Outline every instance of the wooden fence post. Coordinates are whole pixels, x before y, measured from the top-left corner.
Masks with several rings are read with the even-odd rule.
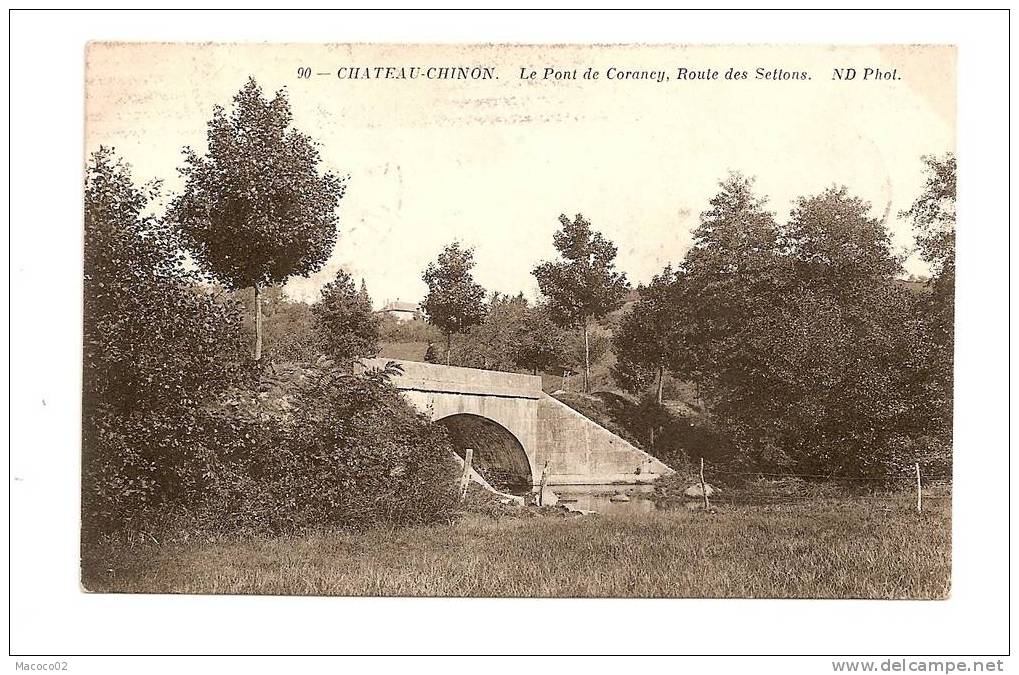
[[[702,490],[703,502],[705,511],[709,510],[709,503],[705,480],[704,477],[704,460],[702,456],[700,459],[700,485]]]
[[[472,465],[473,453],[473,448],[466,448],[465,453],[463,472],[460,483],[460,501],[463,501],[466,497],[470,481]]]
[[[917,462],[915,465],[916,481],[917,495],[917,499],[916,508],[918,513],[922,513],[922,503],[921,480],[921,475],[919,463]]]
[[[546,461],[543,468],[542,475],[540,480],[538,496],[537,502],[539,506],[543,506],[543,497],[544,491],[546,486],[547,478],[548,461]]]

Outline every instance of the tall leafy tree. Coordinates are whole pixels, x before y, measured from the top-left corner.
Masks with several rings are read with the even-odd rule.
[[[163,221],[148,214],[158,186],[135,187],[128,167],[105,147],[92,154],[86,172],[84,222],[84,396],[86,407],[102,406],[117,414],[196,405],[230,379],[237,341],[235,335],[239,321],[236,305],[199,285],[199,279],[185,269],[177,240]]]
[[[516,366],[530,370],[534,374],[562,369],[566,365],[570,365],[570,351],[569,336],[551,317],[547,306],[538,305],[527,309],[522,320],[516,343],[513,347],[512,357]]]
[[[683,292],[676,297],[689,321],[688,344],[701,391],[728,432],[743,461],[758,461],[774,467],[778,447],[777,434],[764,423],[780,413],[777,398],[781,388],[768,368],[776,359],[765,351],[783,327],[776,317],[788,281],[787,262],[781,254],[780,232],[773,213],[767,209],[767,200],[754,191],[754,180],[734,171],[719,183],[718,193],[712,197],[694,233],[694,245],[686,254],[681,270]]]
[[[860,199],[849,194],[846,186],[828,188],[817,196],[799,198],[783,231],[783,243],[795,266],[795,280],[842,296],[841,300],[848,303],[862,298],[873,290],[874,285],[886,282],[901,272],[902,259],[893,253],[890,236],[884,222],[870,216],[870,205]]]
[[[629,287],[625,274],[615,270],[616,246],[599,232],[592,230],[591,225],[580,213],[572,221],[565,215],[560,216],[561,229],[554,234],[553,240],[562,260],[543,262],[533,269],[533,273],[555,319],[562,325],[581,329],[584,343],[584,391],[590,391],[590,338],[591,324],[622,305]]]
[[[710,208],[700,215],[701,222],[694,232],[694,245],[686,254],[680,271],[684,290],[677,298],[690,323],[688,344],[695,369],[706,392],[726,392],[735,387],[751,389],[764,384],[755,381],[760,374],[752,362],[741,363],[743,350],[747,342],[740,337],[755,316],[766,313],[775,305],[785,284],[785,261],[780,257],[779,232],[773,213],[766,209],[767,200],[754,193],[754,180],[734,172],[719,183],[719,191],[709,202]]]
[[[90,159],[86,169],[84,215],[84,253],[82,469],[83,531],[93,535],[97,530],[123,526],[132,517],[181,491],[188,481],[182,477],[201,463],[200,449],[188,441],[196,427],[196,419],[201,409],[236,380],[235,363],[240,353],[237,306],[201,283],[184,265],[173,231],[150,213],[157,186],[135,186],[128,169],[109,149],[100,148]]]
[[[291,126],[292,114],[285,90],[279,91],[269,100],[252,77],[234,97],[231,111],[216,105],[207,130],[208,149],[204,156],[186,147],[184,164],[180,171],[186,183],[183,192],[170,204],[169,215],[177,224],[194,259],[228,288],[255,288],[255,329],[254,360],[262,358],[261,293],[266,286],[281,284],[292,275],[306,275],[319,269],[333,250],[337,234],[337,206],[345,191],[345,183],[334,174],[320,171],[321,158],[314,140]]]
[[[701,214],[699,226],[694,231],[694,245],[688,252],[684,262],[684,269],[691,278],[704,277],[706,281],[711,278],[722,280],[750,281],[762,268],[769,267],[778,251],[779,232],[773,213],[767,210],[767,199],[760,196],[754,190],[754,179],[732,171],[719,185],[719,191],[709,201],[710,208]]]
[[[321,298],[312,308],[315,319],[315,325],[319,340],[327,354],[343,363],[359,358],[375,356],[379,352],[380,320],[372,310],[371,300],[363,283],[361,290],[357,290],[351,277],[342,269],[337,271],[336,277],[321,290]]]
[[[679,297],[680,289],[680,276],[668,265],[660,274],[654,276],[649,285],[639,287],[640,298],[623,317],[613,337],[613,344],[617,362],[614,373],[628,389],[636,393],[644,389],[652,380],[656,382],[655,401],[662,404],[665,374],[677,370],[687,364],[686,331],[689,323],[684,314],[684,305]]]
[[[930,374],[920,380],[927,384],[926,400],[929,405],[928,418],[936,429],[941,454],[950,462],[952,435],[954,363],[955,222],[956,218],[956,157],[950,153],[942,157],[924,157],[926,180],[923,190],[908,210],[899,214],[912,221],[920,257],[930,266],[932,275],[923,302],[923,331],[918,341],[917,372]]]
[[[789,286],[776,315],[784,331],[770,348],[779,358],[773,360],[772,373],[782,385],[776,399],[783,406],[775,426],[782,430],[784,451],[806,468],[882,473],[902,460],[903,443],[918,434],[916,371],[912,366],[917,327],[914,298],[895,278],[902,273],[901,258],[894,252],[884,220],[872,217],[870,204],[850,194],[845,187],[832,187],[815,196],[799,198],[783,230],[789,266]]]
[[[942,157],[924,156],[923,161],[925,166],[926,178],[923,191],[914,201],[909,209],[899,214],[913,222],[917,246],[921,257],[931,267],[932,277],[933,308],[939,319],[940,343],[951,345],[954,332],[954,289],[955,285],[956,157],[950,153]]]
[[[460,242],[453,242],[445,247],[436,260],[428,264],[422,277],[428,288],[428,292],[421,305],[429,323],[440,329],[446,337],[446,365],[450,364],[453,334],[460,334],[481,323],[485,316],[485,290],[473,280],[472,271],[475,265],[473,249],[461,247]]]
[[[494,292],[487,304],[484,320],[467,331],[453,348],[459,352],[458,361],[464,365],[496,370],[512,370],[515,365],[513,358],[513,349],[520,339],[523,321],[528,309],[528,302],[522,293],[515,296]]]
[[[732,175],[703,217],[695,248],[688,253],[685,283],[693,292],[687,297],[698,364],[707,381],[713,412],[726,428],[742,461],[757,467],[794,467],[812,472],[879,473],[915,458],[917,440],[922,434],[924,377],[915,357],[917,322],[911,295],[895,278],[901,271],[901,260],[894,254],[884,222],[869,215],[871,206],[839,187],[797,200],[787,222],[779,228],[750,189],[750,181]]]

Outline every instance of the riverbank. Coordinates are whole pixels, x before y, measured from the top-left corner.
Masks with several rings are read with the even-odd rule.
[[[325,532],[290,537],[168,543],[107,543],[87,552],[83,583],[91,591],[108,592],[424,596],[620,597],[728,597],[945,598],[949,593],[951,561],[950,502],[944,499],[918,515],[905,499],[898,501],[841,500],[806,504],[726,507],[714,513],[676,509],[624,516],[493,518],[474,514],[451,524],[361,533]]]

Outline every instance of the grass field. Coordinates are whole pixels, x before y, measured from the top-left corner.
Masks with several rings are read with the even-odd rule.
[[[722,507],[717,514],[679,509],[626,517],[612,516],[501,518],[469,516],[453,524],[363,533],[327,532],[284,538],[208,541],[170,544],[109,542],[87,552],[82,584],[91,591],[114,592],[424,596],[638,597],[731,597],[946,598],[950,588],[950,505],[946,498],[917,515],[905,498],[899,502],[838,501],[787,505]]]

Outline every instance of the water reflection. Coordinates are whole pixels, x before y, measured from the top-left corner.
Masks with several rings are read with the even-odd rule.
[[[572,510],[594,511],[601,514],[622,515],[630,515],[648,513],[655,510],[655,503],[650,497],[654,487],[648,485],[551,485],[551,489],[558,495],[560,504]],[[623,501],[620,495],[624,495],[629,501]]]

